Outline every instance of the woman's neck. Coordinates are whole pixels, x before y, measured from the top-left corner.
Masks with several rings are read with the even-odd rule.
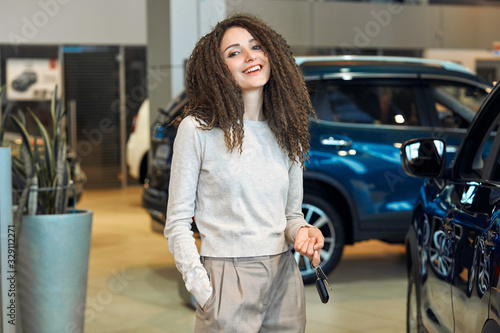
[[[264,121],[265,117],[262,110],[263,106],[263,89],[258,89],[251,91],[247,92],[243,92],[244,112],[244,117],[243,115],[244,120],[257,121]]]

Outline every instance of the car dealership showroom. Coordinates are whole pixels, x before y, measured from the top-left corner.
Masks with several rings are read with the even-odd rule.
[[[500,332],[500,3],[494,0],[40,0],[0,1],[0,235],[1,333],[355,332]],[[206,75],[189,77],[189,59],[198,41],[232,14],[250,14],[252,19],[263,21],[285,39],[293,56],[286,52],[273,65],[259,91],[266,94],[260,110],[266,114],[266,105],[300,105],[275,102],[296,97],[268,93],[278,81],[278,66],[295,68],[309,117],[304,117],[304,142],[310,143],[300,176],[293,178],[292,170],[299,169],[288,166],[284,202],[266,202],[266,205],[240,206],[239,203],[256,194],[250,187],[258,187],[262,177],[269,192],[280,192],[279,171],[234,173],[234,165],[227,167],[228,178],[219,170],[214,182],[226,189],[207,194],[212,201],[200,198],[209,163],[234,163],[204,146],[204,140],[173,147],[177,133],[184,133],[186,112],[196,112],[189,85],[215,75],[229,89],[240,82],[239,74],[227,80],[221,72],[234,73],[230,62],[248,53],[243,74],[258,77],[274,52],[250,30],[249,46],[237,42],[222,50],[228,27],[217,46],[225,70],[215,70],[206,58]],[[284,209],[280,237],[282,252],[264,253],[270,257],[287,253],[298,282],[292,291],[300,296],[304,288],[306,329],[291,324],[286,329],[270,326],[267,313],[261,313],[261,329],[241,321],[238,329],[227,329],[247,316],[246,312],[216,325],[205,318],[238,298],[237,290],[215,292],[215,278],[205,271],[206,259],[229,261],[236,266],[259,255],[208,257],[197,252],[210,247],[207,234],[245,244],[255,239],[242,253],[260,253],[269,237],[249,229],[262,221],[207,226],[203,219],[218,210],[205,204],[216,200],[214,206],[233,204],[228,216],[264,216],[262,228],[278,228],[272,210]],[[169,188],[192,188],[193,198],[181,195],[189,208],[183,241],[197,250],[194,260],[172,235],[180,200],[169,198]],[[228,146],[241,128],[251,141],[256,122],[247,119],[247,91],[242,84],[231,95],[238,96],[245,112],[223,114],[232,119],[224,142]],[[287,116],[282,124],[270,117],[258,121],[276,134],[272,136],[285,153],[291,146],[284,145],[280,126],[296,130],[301,119]],[[294,236],[308,232],[309,241],[320,242],[310,233],[319,229],[324,240],[321,250],[294,246]],[[203,271],[212,296],[201,299],[193,284],[195,272]],[[204,117],[197,124],[209,126],[199,133],[211,133],[222,129],[222,121]],[[201,142],[196,163],[172,163],[172,156],[186,156]],[[266,308],[273,316],[297,307],[284,301]],[[287,284],[270,273],[265,278],[276,291]],[[220,245],[231,254],[235,243]],[[244,156],[237,148],[224,153]],[[231,108],[204,98],[228,112]],[[291,201],[295,200],[298,214],[294,215]],[[244,288],[245,277],[235,274]],[[210,323],[211,331],[197,325]],[[303,225],[290,227],[298,219]]]

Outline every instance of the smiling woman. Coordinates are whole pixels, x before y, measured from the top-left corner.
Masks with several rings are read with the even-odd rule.
[[[237,332],[244,328],[252,332],[269,331],[305,332],[305,302],[302,278],[296,262],[288,246],[293,243],[296,252],[309,258],[314,266],[320,265],[320,253],[325,241],[321,231],[307,223],[302,212],[302,168],[309,146],[308,117],[313,113],[308,93],[298,68],[285,40],[262,21],[247,15],[237,15],[220,22],[212,31],[198,42],[187,64],[186,92],[189,101],[178,129],[173,149],[165,234],[177,267],[182,273],[187,289],[196,299],[197,316],[195,331]],[[192,237],[193,216],[199,231],[202,241],[199,254]]]

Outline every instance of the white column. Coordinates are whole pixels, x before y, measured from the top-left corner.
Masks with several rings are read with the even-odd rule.
[[[184,89],[185,68],[185,64],[197,41],[206,34],[221,20],[225,18],[226,14],[226,0],[170,0],[170,24],[170,44],[172,67],[172,97],[176,96]]]
[[[185,67],[186,62],[196,43],[200,38],[211,30],[216,23],[226,17],[226,0],[147,0],[147,34],[148,68],[150,108],[150,121],[154,122],[159,108],[164,108],[184,89]]]

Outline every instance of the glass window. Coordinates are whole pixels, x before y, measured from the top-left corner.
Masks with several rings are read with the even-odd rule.
[[[497,119],[496,124],[490,135],[491,138],[490,143],[495,137],[497,141],[495,144],[490,144],[491,147],[489,154],[494,161],[492,167],[491,180],[498,182],[500,181],[500,142],[500,138],[496,138],[497,130],[498,132],[498,127],[500,124],[500,120]]]
[[[495,163],[493,167],[492,179],[490,180],[496,181],[500,181],[500,155],[499,153],[496,159]]]
[[[379,124],[401,125],[408,126],[417,126],[421,124],[417,110],[417,105],[415,93],[415,89],[409,86],[403,86],[383,84],[378,85],[376,84],[345,84],[341,81],[331,80],[318,82],[311,94],[311,99],[316,112],[319,119],[329,121],[350,123]]]
[[[491,125],[489,129],[485,128],[483,133],[479,133],[479,135],[474,135],[465,142],[465,145],[462,149],[465,155],[460,172],[462,176],[467,179],[482,179],[487,160],[490,155],[494,158],[497,158],[498,152],[492,152],[493,142],[497,133],[499,120],[497,119],[492,122],[495,125]],[[500,177],[500,169],[493,174],[498,173]],[[498,159],[496,165],[499,165]],[[499,176],[496,180],[500,180]],[[494,170],[497,167],[493,166]]]
[[[438,126],[448,128],[467,128],[481,105],[485,99],[487,94],[486,90],[477,87],[456,83],[445,82],[441,83],[433,83],[430,87],[434,103],[438,121]]]

